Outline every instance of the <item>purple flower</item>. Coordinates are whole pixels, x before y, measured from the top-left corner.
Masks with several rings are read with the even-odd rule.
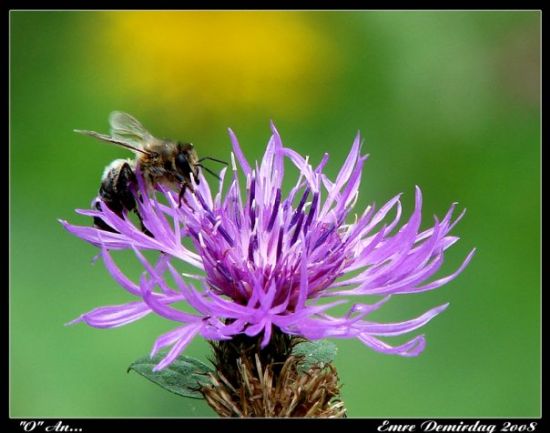
[[[359,216],[350,216],[358,195],[362,168],[367,157],[360,154],[360,136],[356,137],[350,152],[335,180],[331,180],[322,172],[329,158],[326,153],[316,168],[294,150],[284,147],[278,132],[272,124],[272,135],[261,163],[251,166],[242,153],[235,135],[229,130],[233,147],[231,180],[224,194],[224,181],[227,169],[222,170],[218,191],[214,196],[202,175],[195,191],[186,193],[186,202],[179,207],[178,194],[159,185],[160,198],[148,195],[138,172],[139,194],[138,207],[148,234],[126,216],[120,218],[99,200],[101,210],[77,210],[81,214],[99,217],[117,231],[113,232],[61,222],[68,231],[100,248],[105,265],[115,281],[138,300],[126,304],[96,308],[71,322],[84,322],[96,328],[111,328],[127,324],[153,313],[178,323],[176,328],[158,338],[153,346],[152,355],[168,345],[172,347],[155,369],[160,370],[172,362],[197,334],[211,340],[225,340],[237,335],[261,336],[262,347],[268,344],[274,327],[287,334],[301,336],[311,340],[327,338],[356,338],[376,351],[404,356],[416,356],[425,348],[425,338],[421,334],[402,344],[393,347],[379,338],[414,332],[448,307],[448,303],[438,306],[411,320],[394,323],[378,323],[367,320],[368,314],[378,309],[394,295],[416,293],[434,289],[454,279],[468,264],[474,252],[470,252],[460,267],[451,275],[432,279],[443,263],[445,251],[459,239],[448,234],[465,212],[452,221],[455,203],[441,220],[435,219],[433,227],[420,232],[422,193],[416,186],[414,211],[407,222],[398,229],[401,213],[400,194],[378,209],[371,205]],[[131,281],[116,265],[109,251],[131,248],[145,269],[138,282]],[[328,313],[332,308],[349,302],[346,296],[381,295],[373,304],[355,303],[341,316]],[[282,189],[286,158],[301,172],[295,186],[286,194]],[[192,265],[199,273],[191,275],[178,272],[173,265],[179,261]],[[153,264],[142,255],[144,250],[160,251],[158,260]],[[244,195],[239,184],[236,160],[247,180]],[[172,305],[183,300],[194,309],[193,313],[184,312]],[[191,239],[194,249],[189,248],[181,241]]]

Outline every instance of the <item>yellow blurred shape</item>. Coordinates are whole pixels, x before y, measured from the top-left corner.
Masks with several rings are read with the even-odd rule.
[[[300,12],[190,11],[128,12],[106,12],[107,21],[106,47],[109,52],[109,65],[119,76],[119,91],[128,91],[157,104],[180,108],[193,105],[195,110],[210,112],[226,111],[235,109],[254,110],[263,107],[273,114],[291,111],[296,114],[318,102],[319,95],[329,90],[335,55],[332,42],[312,24],[312,17]]]

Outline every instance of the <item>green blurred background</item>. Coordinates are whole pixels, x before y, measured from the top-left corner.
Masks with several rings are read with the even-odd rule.
[[[102,168],[114,158],[128,156],[124,151],[72,133],[74,127],[108,132],[107,116],[114,109],[131,112],[155,135],[193,141],[202,154],[227,159],[230,149],[226,128],[234,128],[249,159],[260,158],[269,136],[269,120],[274,119],[286,144],[318,161],[326,150],[332,155],[327,170],[334,177],[358,129],[365,136],[364,150],[371,155],[364,172],[358,211],[373,201],[379,204],[403,191],[405,208],[410,213],[415,183],[424,191],[424,228],[456,201],[469,210],[454,232],[462,238],[448,253],[444,271],[452,271],[474,245],[479,250],[465,273],[438,291],[396,298],[373,318],[391,322],[413,317],[438,304],[451,301],[451,308],[424,328],[429,345],[418,359],[391,357],[373,352],[357,341],[338,341],[337,365],[343,384],[343,397],[351,417],[534,417],[540,413],[540,12],[11,12],[11,146],[10,416],[18,417],[142,417],[215,416],[202,401],[188,402],[125,370],[131,362],[149,351],[156,336],[174,325],[154,316],[115,330],[98,330],[81,325],[64,328],[63,324],[93,307],[131,300],[111,279],[100,263],[90,263],[97,250],[64,231],[57,218],[89,225],[89,220],[74,214],[74,209],[87,207],[97,192]],[[197,337],[186,354],[206,358],[207,343]],[[127,259],[130,275],[139,275],[139,266]]]

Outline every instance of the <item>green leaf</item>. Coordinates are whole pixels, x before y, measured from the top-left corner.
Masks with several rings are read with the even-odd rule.
[[[129,366],[127,371],[133,370],[153,382],[165,389],[180,396],[200,399],[203,398],[199,390],[201,386],[209,383],[208,373],[213,371],[213,369],[201,361],[192,357],[181,355],[171,364],[160,371],[153,372],[153,367],[167,354],[163,352],[156,355],[152,358],[148,356],[143,357],[135,361]]]
[[[315,365],[325,365],[331,363],[336,355],[337,350],[337,346],[333,343],[327,340],[318,340],[316,341],[309,341],[300,343],[295,346],[292,352],[293,355],[303,357],[303,359],[300,363],[300,370],[303,372]]]

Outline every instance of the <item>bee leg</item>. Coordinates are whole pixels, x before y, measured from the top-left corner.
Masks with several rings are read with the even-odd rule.
[[[150,237],[154,238],[154,236],[145,226],[143,222],[143,220],[139,212],[136,206],[136,208],[134,211],[136,215],[140,222],[141,231],[146,235]]]
[[[178,208],[181,208],[182,202],[183,201],[188,207],[189,205],[189,204],[184,196],[187,188],[188,187],[186,183],[182,183],[182,184],[178,197]]]
[[[192,206],[189,203],[185,197],[185,193],[188,189],[191,193],[195,193],[194,189],[191,184],[184,182],[179,193],[178,200],[178,208],[181,208],[182,202],[186,204],[191,210],[193,210]]]

